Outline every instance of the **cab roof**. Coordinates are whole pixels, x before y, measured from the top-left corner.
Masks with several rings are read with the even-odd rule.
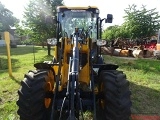
[[[57,8],[57,12],[61,12],[73,10],[83,10],[92,11],[93,13],[97,13],[97,10],[99,13],[99,9],[95,6],[58,6]]]
[[[95,6],[58,6],[57,8],[59,9],[60,8],[73,9],[90,9],[88,8],[99,9]]]

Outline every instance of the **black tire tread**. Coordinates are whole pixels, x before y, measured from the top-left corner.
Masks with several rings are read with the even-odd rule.
[[[17,112],[19,115],[21,120],[45,120],[46,110],[44,103],[45,93],[44,87],[46,83],[45,77],[48,75],[48,70],[37,70],[31,71],[31,70],[26,74],[24,75],[24,79],[21,83],[21,87],[18,91],[19,98],[17,102],[17,104],[19,107],[18,111]]]
[[[129,118],[131,114],[131,103],[132,105],[130,98],[131,93],[129,89],[129,82],[130,81],[126,80],[126,76],[122,71],[114,70],[102,70],[100,74],[100,80],[102,84],[103,82],[104,88],[104,92],[103,90],[105,103],[104,109],[105,113],[105,118],[108,120],[129,120]]]

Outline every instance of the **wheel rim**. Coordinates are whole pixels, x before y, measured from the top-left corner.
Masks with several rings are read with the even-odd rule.
[[[52,71],[49,71],[47,76],[46,79],[47,82],[45,86],[45,91],[48,92],[54,92],[54,90],[55,78],[53,77],[55,77]],[[51,106],[52,99],[50,98],[45,98],[44,103],[46,108],[49,108],[50,104]]]
[[[51,98],[45,98],[45,107],[48,108],[49,108],[49,107],[51,103]],[[52,87],[50,82],[47,82],[46,87],[48,91],[52,91]]]

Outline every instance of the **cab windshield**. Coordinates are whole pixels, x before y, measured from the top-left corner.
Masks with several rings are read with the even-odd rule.
[[[63,13],[59,13],[59,18],[58,18],[60,23],[61,23],[62,32],[62,36],[68,36],[68,37],[74,33],[75,29],[76,28],[83,29],[85,31],[89,30],[90,34],[90,36],[92,39],[96,39],[97,38],[96,34],[97,36],[97,28],[96,30],[97,26],[96,25],[97,15],[92,13],[91,11],[81,10],[72,10],[70,11],[64,11]]]

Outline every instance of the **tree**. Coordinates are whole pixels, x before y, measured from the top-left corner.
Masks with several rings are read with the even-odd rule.
[[[25,25],[25,27],[28,27],[32,32],[31,31],[29,36],[34,40],[34,41],[44,43],[48,37],[49,38],[55,37],[56,29],[56,23],[53,22],[54,19],[56,15],[55,10],[56,10],[56,6],[61,5],[62,5],[62,0],[51,0],[53,1],[47,0],[31,0],[27,7],[26,6],[24,15],[25,21],[23,22]],[[48,23],[47,23],[49,19],[47,18],[51,18],[52,16],[52,24]]]
[[[16,17],[14,17],[12,12],[6,8],[5,7],[0,1],[0,32],[8,31],[10,28],[14,26],[16,22],[20,22],[19,21]]]
[[[159,21],[160,23],[160,17],[158,13],[157,11],[156,13],[156,8],[148,10],[147,11],[146,6],[142,5],[141,9],[139,10],[138,10],[136,5],[132,4],[134,5],[129,6],[129,8],[127,8],[124,10],[126,14],[126,16],[124,16],[125,20],[124,25],[126,26],[126,30],[128,31],[132,38],[143,38],[150,37],[156,34],[157,30],[158,31],[160,27]]]
[[[106,29],[103,33],[102,38],[109,39],[107,40],[115,39],[117,37],[116,34],[117,33],[118,35],[119,31],[119,26],[115,25],[116,26],[111,26]]]
[[[128,38],[129,36],[129,35],[126,29],[125,25],[121,26],[115,25],[116,26],[111,26],[109,27],[105,30],[104,31],[102,36],[104,39],[113,40],[111,39],[122,38]]]
[[[147,11],[146,6],[142,5],[141,9],[139,10],[138,10],[136,5],[133,4],[124,10],[126,15],[124,17],[125,22],[120,26],[114,25],[116,26],[112,26],[106,29],[103,34],[103,37],[109,39],[114,39],[119,37],[122,38],[131,38],[133,39],[138,38],[140,39],[149,37],[147,38],[149,38],[157,33],[157,32],[160,28],[160,23],[159,25],[160,20],[160,16],[159,15],[157,11],[156,13],[156,8],[148,10]]]
[[[15,27],[16,27],[16,31],[15,32],[17,36],[19,36],[21,44],[31,44],[35,41],[32,41],[29,37],[29,35],[32,35],[32,31],[28,28],[23,27],[22,25],[16,24]],[[26,40],[23,39],[24,37],[25,39]]]

